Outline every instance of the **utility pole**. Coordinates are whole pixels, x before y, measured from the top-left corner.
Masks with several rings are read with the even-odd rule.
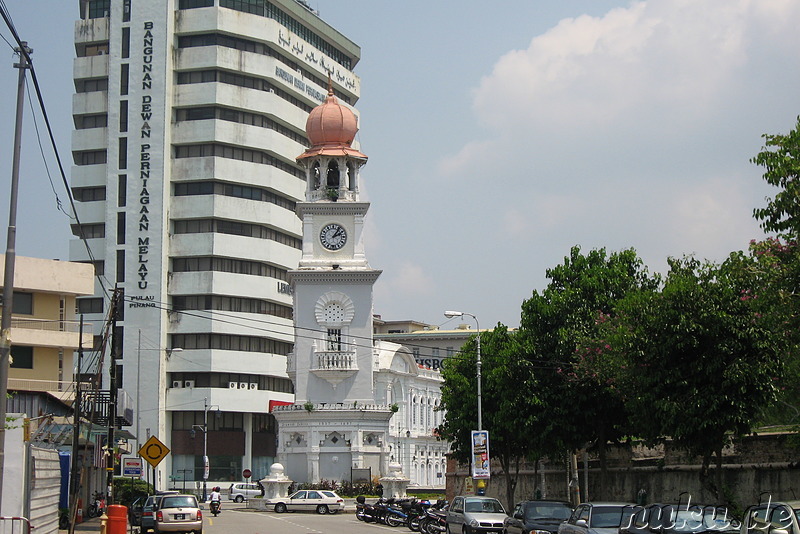
[[[107,489],[108,497],[107,502],[109,505],[114,503],[113,487],[114,467],[115,458],[114,453],[117,400],[116,367],[118,345],[122,341],[118,338],[116,325],[119,314],[118,312],[121,305],[121,288],[115,288],[112,299],[111,306],[111,321],[112,325],[111,332],[111,344],[109,370],[109,393],[108,416],[107,457],[106,467],[107,473]]]
[[[16,218],[21,144],[22,124],[25,84],[25,73],[30,66],[28,62],[28,57],[33,50],[27,47],[27,42],[21,42],[22,48],[14,48],[20,57],[19,63],[15,63],[14,67],[19,69],[16,109],[15,135],[13,153],[9,216],[5,262],[2,316],[0,323],[0,515],[2,511],[2,482],[4,478],[5,436],[5,428],[7,412],[7,397],[11,342],[10,334],[13,305],[13,294],[16,236]]]
[[[82,403],[81,380],[81,375],[83,352],[83,335],[84,317],[81,313],[80,324],[80,333],[78,353],[78,361],[75,379],[75,400],[73,404],[74,416],[73,436],[70,483],[70,525],[74,524],[76,519],[78,495],[80,490],[80,470],[78,458],[80,439],[80,426]]]

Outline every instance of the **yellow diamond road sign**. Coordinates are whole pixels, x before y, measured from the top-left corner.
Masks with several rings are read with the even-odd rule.
[[[152,467],[156,467],[169,453],[170,449],[154,436],[151,436],[145,444],[139,449],[138,454],[148,462]]]

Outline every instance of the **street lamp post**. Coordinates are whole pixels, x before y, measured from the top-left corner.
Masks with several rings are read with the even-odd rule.
[[[444,312],[444,317],[451,318],[469,316],[473,318],[476,322],[477,331],[476,344],[476,354],[477,400],[477,420],[478,426],[477,430],[482,431],[482,404],[481,381],[481,333],[478,320],[476,316],[470,313],[465,312],[448,310]]]
[[[201,430],[203,433],[203,502],[205,502],[207,497],[207,482],[209,475],[209,464],[207,444],[208,428],[208,412],[209,408],[207,396],[204,399],[204,414],[203,425],[192,425],[192,434],[195,428]]]

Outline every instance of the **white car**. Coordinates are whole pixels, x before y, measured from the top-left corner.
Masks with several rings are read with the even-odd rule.
[[[228,499],[240,503],[251,498],[262,496],[262,491],[260,485],[253,483],[234,483],[229,487]]]
[[[336,513],[344,509],[344,500],[332,491],[326,490],[301,490],[284,499],[273,499],[274,507],[274,511],[278,513],[283,513],[289,511],[315,511],[320,514]]]

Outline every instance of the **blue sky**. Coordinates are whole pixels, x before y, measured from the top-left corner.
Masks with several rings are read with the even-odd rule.
[[[652,271],[664,271],[667,257],[687,254],[718,261],[763,235],[751,214],[771,192],[750,160],[761,148],[764,133],[785,133],[794,126],[798,113],[800,3],[793,0],[653,0],[638,2],[599,0],[441,1],[311,0],[319,15],[363,47],[357,71],[362,80],[360,144],[370,159],[363,172],[363,189],[373,205],[368,217],[367,252],[372,266],[384,271],[376,286],[375,312],[387,319],[414,319],[444,324],[443,309],[460,309],[477,315],[483,328],[499,322],[517,326],[521,302],[546,284],[545,270],[560,263],[572,245],[613,250],[634,247]],[[5,0],[21,36],[29,42],[67,172],[70,165],[72,26],[78,0]],[[29,111],[26,115],[17,254],[67,259],[70,221],[57,211],[55,197],[42,165]],[[6,76],[0,77],[0,89],[7,103],[0,112],[0,191],[8,191],[17,70],[7,46]],[[58,198],[68,202],[49,149],[44,146]],[[7,194],[0,202],[0,221],[7,222]]]

